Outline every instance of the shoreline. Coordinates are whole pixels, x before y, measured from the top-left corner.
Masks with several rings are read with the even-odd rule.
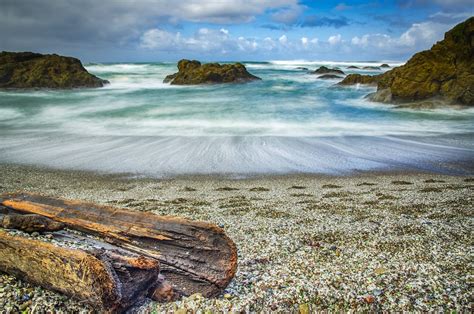
[[[382,173],[419,172],[460,175],[474,175],[474,133],[454,134],[435,136],[393,136],[289,137],[267,136],[198,136],[194,137],[180,136],[137,137],[131,136],[95,136],[87,137],[53,133],[47,135],[27,134],[12,136],[0,136],[0,164],[13,164],[71,171],[89,171],[104,174],[126,174],[161,179],[186,176],[208,176],[241,178],[294,175],[321,175],[350,176],[368,172]]]
[[[406,311],[449,310],[466,311],[470,309],[470,255],[467,249],[472,245],[474,225],[472,202],[474,187],[474,177],[419,173],[366,173],[353,176],[292,175],[239,179],[211,177],[175,177],[171,179],[133,178],[115,174],[103,175],[91,172],[55,170],[26,166],[0,164],[0,193],[22,190],[70,199],[77,199],[163,215],[170,215],[210,222],[220,226],[236,244],[239,252],[238,270],[234,279],[221,296],[211,299],[196,295],[174,302],[163,304],[148,302],[131,313],[167,312],[187,309],[193,311],[246,311],[273,310],[288,311],[308,308],[312,310],[365,310]],[[76,311],[86,313],[93,310],[78,302],[18,280],[11,276],[0,274],[0,307],[11,309],[26,307],[44,310]]]

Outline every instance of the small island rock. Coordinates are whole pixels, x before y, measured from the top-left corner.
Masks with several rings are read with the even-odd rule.
[[[334,68],[333,69],[323,66],[322,66],[315,71],[311,73],[314,74],[339,74],[343,75],[345,74],[342,70]]]
[[[83,66],[80,60],[75,58],[62,56],[55,54],[45,55],[37,53],[27,52],[6,52],[4,51],[0,53],[0,88],[24,89],[37,88],[59,89],[82,88],[90,88],[101,87],[109,82],[97,77],[89,73]]]
[[[337,75],[331,74],[325,74],[317,77],[320,79],[340,79],[344,77],[342,77]]]
[[[178,62],[178,72],[168,76],[164,79],[163,83],[169,83],[173,85],[188,85],[205,84],[228,83],[239,83],[257,80],[261,80],[260,78],[253,75],[248,72],[243,64],[239,63],[231,64],[222,64],[214,63],[202,64],[198,61],[194,60],[189,60],[183,59]]]

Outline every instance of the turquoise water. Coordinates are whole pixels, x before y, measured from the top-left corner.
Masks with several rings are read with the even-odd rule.
[[[371,103],[363,97],[375,88],[359,86],[342,88],[334,86],[337,80],[321,80],[305,71],[296,69],[301,66],[313,70],[322,65],[337,66],[347,73],[378,74],[382,71],[348,70],[349,65],[375,65],[368,63],[337,63],[329,62],[245,62],[248,70],[264,80],[245,84],[210,85],[204,86],[173,86],[162,83],[164,76],[176,72],[176,63],[122,64],[90,64],[85,66],[89,71],[112,83],[104,88],[63,91],[0,91],[0,161],[6,161],[66,168],[119,172],[134,172],[154,175],[196,173],[242,173],[331,172],[379,169],[398,167],[431,168],[434,161],[456,159],[471,160],[473,155],[474,110],[423,110],[397,109],[389,105]],[[379,151],[381,147],[391,151],[393,158],[389,159]],[[456,140],[446,140],[455,134]]]

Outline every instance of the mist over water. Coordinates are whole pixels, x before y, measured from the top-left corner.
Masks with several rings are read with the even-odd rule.
[[[248,70],[264,80],[245,84],[193,86],[173,86],[161,83],[166,75],[176,72],[176,63],[120,64],[88,64],[87,70],[112,83],[104,88],[61,91],[0,91],[0,161],[42,165],[68,169],[80,169],[110,172],[127,172],[157,176],[184,174],[261,174],[301,172],[312,173],[349,173],[355,170],[419,169],[446,172],[466,172],[446,165],[459,161],[468,162],[474,160],[474,110],[443,109],[418,111],[407,109],[396,109],[392,106],[372,103],[363,98],[375,88],[359,86],[344,88],[334,86],[336,80],[322,80],[295,67],[306,67],[313,70],[322,65],[341,68],[346,73],[378,74],[382,71],[349,70],[348,66],[380,65],[381,63],[280,61],[244,63]]]

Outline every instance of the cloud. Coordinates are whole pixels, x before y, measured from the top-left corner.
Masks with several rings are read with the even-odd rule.
[[[421,7],[432,6],[437,6],[447,11],[466,11],[467,8],[471,8],[471,13],[473,4],[471,0],[397,0],[398,5],[403,8]]]
[[[300,17],[304,10],[305,6],[299,5],[294,5],[289,7],[288,7],[277,11],[271,15],[271,18],[273,22],[287,25],[291,25],[295,24]]]
[[[244,23],[254,20],[258,15],[283,8],[298,8],[298,0],[188,0],[184,1],[166,0],[145,0],[135,1],[131,0],[109,1],[85,0],[30,0],[26,1],[8,0],[1,0],[0,21],[0,34],[2,49],[21,49],[25,47],[46,48],[51,49],[69,46],[85,47],[114,46],[122,46],[132,43],[140,37],[144,31],[152,28],[177,25],[184,22],[229,24],[238,23]],[[284,19],[284,13],[279,17]]]
[[[333,46],[338,44],[341,43],[341,35],[339,34],[331,36],[328,39],[328,43]]]
[[[339,28],[350,25],[349,24],[349,20],[345,17],[337,17],[333,18],[327,17],[321,17],[314,15],[309,15],[311,16],[307,16],[301,25],[301,27],[330,27]]]
[[[415,23],[408,29],[398,37],[393,37],[389,35],[380,33],[368,34],[361,36],[356,36],[352,38],[351,43],[354,46],[369,51],[376,51],[381,54],[392,54],[395,52],[402,54],[428,49],[435,43],[443,38],[445,32],[454,26],[429,21],[425,22]]]

